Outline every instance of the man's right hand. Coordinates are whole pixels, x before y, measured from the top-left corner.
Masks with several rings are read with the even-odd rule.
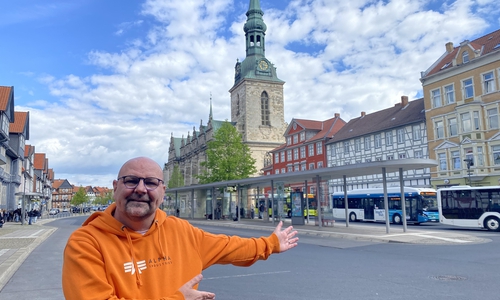
[[[202,300],[215,299],[215,294],[213,293],[203,291],[199,291],[195,289],[194,290],[194,286],[200,283],[203,278],[204,277],[200,274],[199,274],[182,286],[179,290],[184,296],[185,300]]]

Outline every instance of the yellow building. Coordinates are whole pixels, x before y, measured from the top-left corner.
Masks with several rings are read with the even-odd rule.
[[[431,170],[432,175],[431,182],[435,187],[463,184],[476,186],[499,185],[500,175],[500,135],[499,126],[500,80],[500,29],[472,41],[466,40],[455,46],[450,42],[445,45],[446,49],[445,53],[420,76],[423,87],[426,116],[428,142],[430,158],[438,160],[439,165]]]

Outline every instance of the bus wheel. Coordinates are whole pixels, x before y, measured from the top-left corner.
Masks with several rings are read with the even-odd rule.
[[[488,217],[485,221],[485,226],[488,230],[493,231],[500,231],[500,221],[498,218],[494,217]]]
[[[352,222],[358,221],[357,220],[357,218],[355,213],[353,212],[351,212],[349,216],[349,220]]]
[[[402,224],[402,220],[400,215],[398,214],[394,214],[393,217],[393,223],[396,224]]]

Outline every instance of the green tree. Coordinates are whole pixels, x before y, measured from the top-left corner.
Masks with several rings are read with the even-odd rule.
[[[184,186],[184,178],[182,174],[178,165],[175,165],[173,171],[172,170],[172,175],[168,183],[168,188],[173,188],[180,187]]]
[[[113,201],[113,199],[112,192],[106,192],[105,194],[97,196],[94,201],[94,205],[108,205],[108,204],[110,200]]]
[[[196,176],[202,184],[223,181],[247,178],[252,174],[256,172],[255,164],[255,160],[251,155],[250,149],[247,145],[243,144],[241,134],[226,120],[215,133],[212,140],[208,142],[206,151],[207,161],[200,164],[204,169]]]
[[[89,197],[88,197],[86,192],[84,188],[82,187],[80,187],[76,193],[72,198],[70,202],[72,206],[79,206],[81,210],[82,208],[82,204],[84,204],[88,202],[89,201]]]

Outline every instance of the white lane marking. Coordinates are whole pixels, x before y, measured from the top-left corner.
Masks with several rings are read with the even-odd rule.
[[[450,242],[459,243],[467,243],[471,242],[471,241],[456,239],[440,237],[433,236],[422,234],[418,234],[417,236],[429,238],[435,239],[442,240]]]
[[[39,230],[29,236],[32,237],[38,235],[38,233],[40,233],[44,231],[43,229]]]
[[[271,272],[257,273],[240,275],[236,275],[226,276],[203,278],[204,282],[206,280],[225,279],[230,278],[247,277],[254,276],[266,275],[270,275],[286,273],[290,273],[292,271],[278,271],[274,272]]]
[[[1,256],[10,250],[8,249],[0,249],[0,256]]]

